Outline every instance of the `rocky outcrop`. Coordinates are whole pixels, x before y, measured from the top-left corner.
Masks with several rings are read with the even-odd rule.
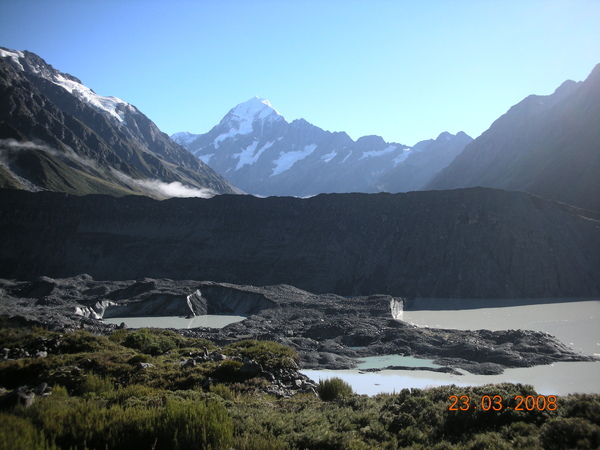
[[[7,391],[1,388],[0,389],[0,410],[9,410],[18,405],[28,409],[35,401],[35,396],[38,395],[44,397],[51,395],[53,389],[44,382],[32,389],[27,386],[21,386],[11,391]]]
[[[306,199],[272,197],[261,199],[249,196],[219,196],[208,199],[174,199],[159,201],[141,197],[73,196],[55,193],[0,190],[0,277],[32,280],[39,276],[68,277],[84,272],[102,280],[157,278],[209,280],[251,285],[289,284],[316,293],[332,292],[341,295],[365,295],[381,293],[405,297],[505,298],[594,296],[600,294],[600,228],[599,215],[523,193],[476,188],[452,191],[415,192],[403,194],[329,194]]]
[[[197,294],[193,293],[189,295],[162,293],[145,296],[141,301],[110,305],[106,309],[102,318],[149,316],[192,316],[204,314],[204,303],[198,299]]]
[[[265,309],[277,306],[276,302],[269,299],[257,288],[250,287],[242,291],[233,285],[193,281],[176,281],[165,279],[142,279],[135,281],[96,281],[87,274],[65,279],[55,279],[43,277],[30,282],[19,282],[0,279],[0,298],[5,299],[7,303],[0,305],[0,313],[9,314],[18,298],[18,317],[36,320],[40,323],[72,325],[69,320],[114,318],[123,317],[180,316],[192,317],[199,315],[216,314],[253,315]],[[94,320],[90,324],[98,324]]]
[[[235,286],[224,283],[202,282],[198,291],[206,305],[206,314],[220,314],[251,315],[256,314],[263,310],[276,306],[275,302],[269,299],[256,288],[256,293],[252,287],[242,291]]]

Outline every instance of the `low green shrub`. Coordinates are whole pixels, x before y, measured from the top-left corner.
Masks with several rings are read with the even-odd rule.
[[[195,349],[201,349],[205,346],[209,351],[213,351],[219,348],[212,342],[206,339],[200,338],[188,338],[186,341],[185,347],[191,347]]]
[[[233,360],[224,360],[211,374],[211,376],[218,379],[220,381],[232,382],[236,381],[240,381],[245,378],[240,374],[239,370],[243,363]]]
[[[570,418],[557,418],[549,421],[541,427],[541,440],[545,449],[564,449],[568,448],[589,449],[596,449],[600,448],[600,426],[589,422],[582,418],[576,417]]]
[[[59,448],[54,443],[49,441],[43,432],[37,429],[33,423],[28,419],[15,416],[10,414],[0,413],[0,449],[23,450],[54,450]]]
[[[14,423],[12,428],[18,425],[27,432],[21,433],[24,446],[20,448],[54,448],[50,446],[26,446],[29,442],[44,443],[46,435],[53,439],[60,448],[78,448],[128,450],[132,448],[177,449],[204,448],[227,448],[233,443],[233,423],[226,409],[220,402],[177,399],[164,393],[160,405],[153,405],[146,402],[125,402],[121,404],[114,403],[109,405],[104,401],[94,398],[79,398],[47,399],[19,412],[26,417],[9,416]],[[3,420],[0,426],[0,440],[17,439],[6,425],[11,423]],[[11,445],[7,445],[0,448],[19,448]],[[42,429],[44,433],[35,430]]]
[[[182,346],[185,344],[185,339],[171,330],[149,329],[143,328],[127,335],[122,344],[127,347],[137,350],[143,353],[149,354],[154,356],[163,354],[169,351]]]
[[[317,387],[317,392],[320,398],[325,401],[330,401],[351,396],[353,393],[352,387],[348,383],[337,377],[334,377],[330,379],[320,380]]]
[[[123,344],[123,343],[127,337],[131,334],[131,331],[125,328],[123,329],[117,330],[112,333],[108,337],[109,340],[118,344]]]
[[[93,373],[86,375],[79,389],[79,394],[93,394],[106,396],[114,390],[114,382],[111,380],[97,375]]]
[[[127,361],[127,362],[132,365],[137,365],[140,363],[147,363],[153,359],[148,355],[146,354],[137,354],[133,356]]]
[[[235,394],[233,390],[229,387],[223,384],[218,384],[210,386],[209,391],[219,396],[225,400],[234,400],[236,395]]]
[[[84,330],[79,330],[75,332],[63,334],[61,338],[60,353],[74,353],[93,352],[107,349],[112,347],[110,342],[106,337],[93,335]]]
[[[245,340],[228,345],[222,350],[224,354],[254,360],[263,366],[263,368],[297,368],[299,361],[299,357],[296,351],[279,343],[269,341]]]

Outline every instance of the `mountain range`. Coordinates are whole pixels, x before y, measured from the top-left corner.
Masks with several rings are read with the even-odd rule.
[[[182,147],[174,142],[133,105],[114,97],[104,97],[97,94],[73,76],[58,71],[35,54],[0,48],[0,187],[23,189],[32,191],[49,190],[75,194],[104,193],[112,195],[141,194],[157,198],[166,198],[174,196],[209,196],[222,193],[240,193],[237,189]]]
[[[453,135],[444,131],[436,140],[421,141],[412,147],[402,144],[385,142],[380,136],[365,136],[354,141],[344,132],[328,132],[300,118],[289,123],[266,99],[255,97],[230,110],[220,122],[207,133],[198,135],[187,132],[176,133],[170,137],[209,165],[233,184],[248,193],[264,196],[277,195],[304,197],[321,193],[365,192],[370,193],[383,191],[402,192],[419,189],[439,171],[450,163],[472,139],[463,132]]]
[[[366,136],[353,141],[345,132],[327,132],[301,119],[288,123],[268,101],[256,97],[235,107],[207,134],[177,133],[170,136],[208,164],[232,183],[247,192],[266,196],[277,195],[307,196],[330,192],[399,192],[477,187],[488,187],[527,192],[592,210],[600,211],[600,64],[584,82],[565,81],[551,96],[531,95],[511,108],[475,140],[461,132],[455,135],[444,132],[437,139],[420,142],[411,147],[396,143],[388,143],[378,136]]]
[[[80,195],[98,193],[114,195],[141,194],[160,199],[176,196],[211,196],[216,194],[245,192],[262,196],[308,196],[331,192],[398,192],[463,188],[479,186],[530,192],[540,196],[600,212],[600,64],[584,82],[566,81],[550,96],[531,95],[510,109],[474,141],[462,131],[454,135],[445,132],[436,138],[410,146],[385,142],[380,136],[365,136],[354,141],[346,133],[326,131],[302,119],[289,122],[267,101],[256,97],[235,107],[208,133],[198,135],[182,132],[169,137],[133,105],[117,98],[100,96],[75,77],[57,70],[32,52],[0,49],[0,187],[33,191],[50,190]]]

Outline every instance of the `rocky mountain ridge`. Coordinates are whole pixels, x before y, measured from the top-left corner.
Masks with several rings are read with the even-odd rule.
[[[174,196],[209,196],[221,193],[240,192],[199,160],[173,141],[133,105],[114,97],[104,97],[97,94],[75,77],[58,71],[35,54],[0,48],[0,170],[0,186],[34,191],[49,190],[81,195],[92,193],[104,193],[112,195],[141,194],[157,198],[166,198]]]
[[[249,193],[265,196],[274,195],[286,195],[302,197],[321,193],[366,192],[372,193],[381,191],[402,192],[418,189],[451,161],[472,139],[462,132],[455,135],[443,132],[436,140],[422,141],[411,147],[396,143],[388,143],[378,136],[364,136],[355,141],[343,132],[328,132],[302,119],[295,120],[290,123],[266,100],[256,97],[238,105],[227,113],[221,121],[206,134],[195,135],[187,132],[176,133],[171,137],[205,162],[239,188]]]

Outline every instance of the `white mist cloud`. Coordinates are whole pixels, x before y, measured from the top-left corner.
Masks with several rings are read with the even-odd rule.
[[[59,158],[72,160],[96,170],[101,170],[93,160],[79,156],[73,149],[66,145],[61,143],[65,151],[61,151],[42,143],[38,143],[30,141],[18,141],[14,139],[0,139],[0,150],[6,150],[14,152],[16,151],[25,150],[41,151]]]
[[[177,181],[169,183],[165,183],[158,180],[132,180],[137,184],[147,189],[168,197],[176,197],[187,198],[191,197],[210,198],[216,195],[217,193],[207,188],[199,189],[183,185],[182,183]]]
[[[27,141],[18,141],[14,139],[0,139],[0,148],[6,150],[32,150],[43,151],[49,153],[53,155],[63,155],[59,151],[49,146],[44,144]]]
[[[191,197],[210,198],[218,194],[214,191],[207,188],[201,188],[201,189],[183,185],[181,182],[175,181],[177,182],[166,183],[159,180],[141,180],[132,178],[116,170],[111,168],[112,173],[122,181],[130,185],[134,185],[160,196],[170,198],[174,197],[187,198]]]

